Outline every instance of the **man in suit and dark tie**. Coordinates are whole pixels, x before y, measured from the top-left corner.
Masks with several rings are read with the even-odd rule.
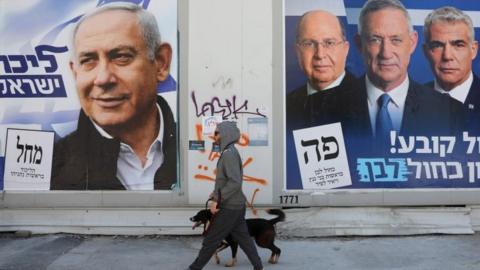
[[[345,30],[339,19],[335,15],[323,10],[312,10],[302,15],[297,25],[295,45],[298,62],[307,79],[306,83],[288,94],[286,98],[286,148],[287,164],[297,164],[297,160],[293,135],[293,130],[305,128],[323,124],[338,122],[336,118],[342,114],[335,113],[334,109],[340,108],[336,102],[336,98],[339,94],[352,85],[355,79],[349,72],[345,71],[346,60],[350,45],[346,39]],[[287,179],[300,179],[300,172],[298,166],[290,166],[287,170]],[[294,188],[302,188],[298,185]]]
[[[320,102],[325,96],[329,99],[339,91],[343,89],[348,88],[352,85],[355,79],[350,73],[345,71],[346,58],[349,50],[349,44],[345,36],[345,30],[339,19],[335,15],[323,10],[313,10],[303,14],[299,21],[297,26],[296,43],[296,52],[298,61],[301,68],[307,78],[307,83],[288,94],[286,101],[286,105],[287,125],[289,130],[300,128],[304,128],[312,125],[310,113],[317,115],[329,115],[326,112],[327,108],[333,102]],[[314,95],[317,102],[311,103],[311,106],[307,106],[308,101]]]
[[[463,104],[465,111],[466,128],[471,132],[479,134],[480,130],[480,80],[472,71],[472,60],[476,57],[478,48],[478,43],[474,38],[474,31],[471,18],[463,12],[453,7],[443,7],[435,10],[430,13],[425,20],[424,31],[425,42],[423,45],[424,52],[431,65],[431,68],[435,76],[435,80],[427,85],[442,93],[446,93]]]
[[[345,129],[348,137],[367,138],[370,142],[373,135],[375,144],[390,149],[391,142],[390,131],[395,130],[401,135],[453,135],[458,131],[458,127],[462,122],[462,112],[461,103],[449,97],[417,83],[409,78],[407,71],[411,55],[414,51],[418,40],[418,36],[411,23],[409,15],[402,3],[396,0],[370,0],[365,3],[359,16],[358,33],[355,38],[356,44],[362,55],[366,68],[366,74],[359,84],[357,89],[352,89],[346,97],[346,111]]]

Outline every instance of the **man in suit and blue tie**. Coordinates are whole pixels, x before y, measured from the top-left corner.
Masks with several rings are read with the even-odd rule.
[[[476,57],[478,48],[478,43],[474,38],[474,31],[472,21],[468,15],[454,7],[441,7],[431,12],[425,20],[424,29],[425,42],[423,45],[425,55],[429,61],[432,70],[435,76],[435,80],[427,85],[442,93],[446,93],[463,104],[465,111],[466,128],[472,133],[480,134],[480,80],[472,71],[472,61]]]
[[[356,45],[360,51],[366,67],[366,74],[356,89],[352,89],[345,99],[347,108],[344,124],[347,137],[372,141],[372,136],[376,144],[390,149],[390,131],[395,130],[401,135],[453,135],[457,133],[463,121],[463,111],[461,103],[449,97],[417,83],[410,79],[408,75],[408,67],[411,55],[417,46],[418,36],[412,26],[410,16],[401,2],[397,0],[370,0],[365,3],[359,16],[358,33],[355,38]]]

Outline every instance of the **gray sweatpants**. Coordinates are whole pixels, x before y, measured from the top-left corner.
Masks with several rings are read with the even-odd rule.
[[[230,233],[231,233],[234,239],[238,242],[240,247],[245,253],[252,264],[255,270],[263,269],[262,263],[259,257],[255,244],[249,234],[245,219],[246,208],[236,210],[228,209],[222,209],[218,212],[203,241],[201,250],[199,252],[198,256],[190,266],[190,270],[201,270],[208,262],[223,239]]]

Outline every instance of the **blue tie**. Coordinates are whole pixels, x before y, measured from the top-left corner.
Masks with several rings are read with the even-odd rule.
[[[377,101],[379,108],[376,119],[376,125],[375,134],[376,138],[381,140],[384,141],[388,141],[389,135],[391,130],[393,130],[393,125],[388,110],[388,105],[391,100],[390,96],[387,94],[382,94]]]

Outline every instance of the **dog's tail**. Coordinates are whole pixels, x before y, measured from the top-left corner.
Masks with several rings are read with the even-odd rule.
[[[270,220],[269,221],[272,225],[276,224],[278,222],[284,221],[285,219],[285,214],[282,210],[278,209],[270,209],[266,211],[268,212],[267,213],[272,215],[276,215],[277,217]]]

